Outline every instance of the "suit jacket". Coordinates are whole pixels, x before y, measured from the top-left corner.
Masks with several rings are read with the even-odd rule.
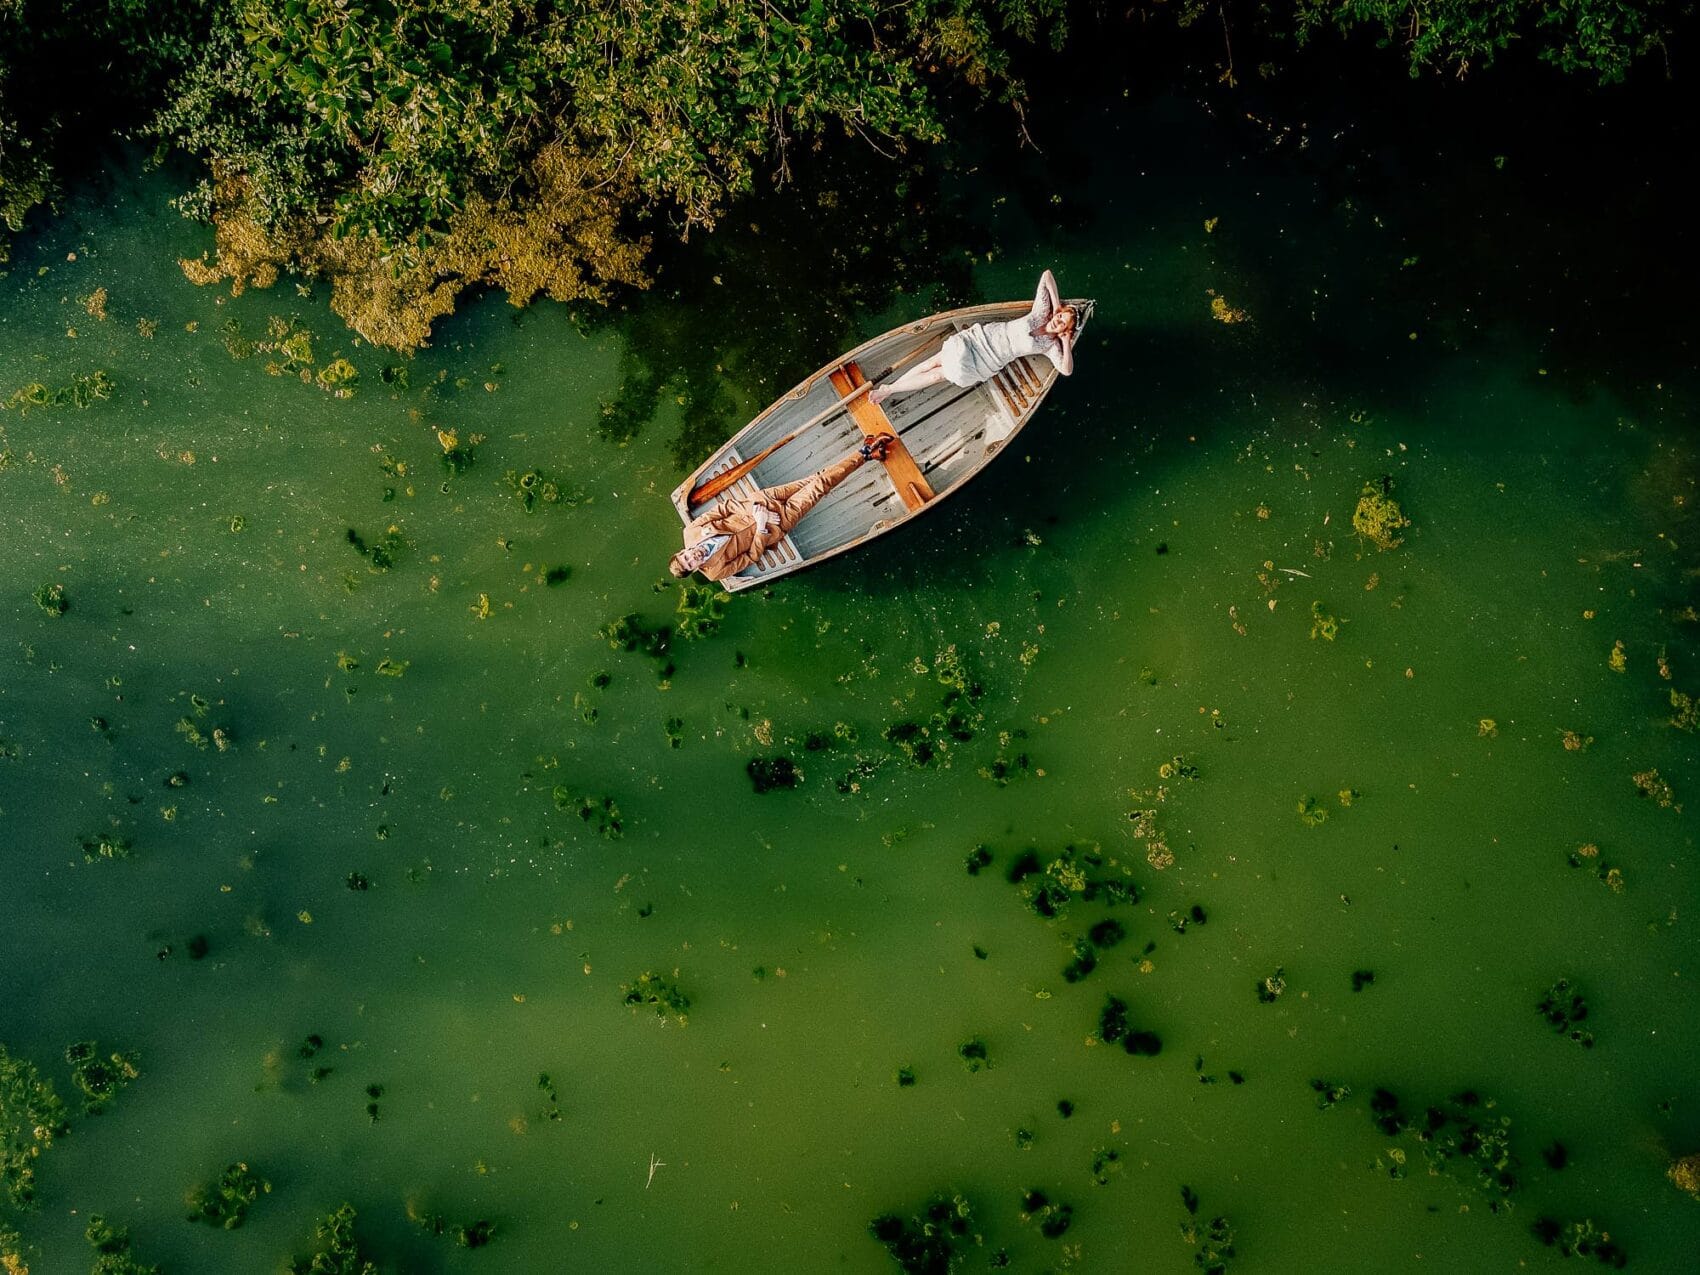
[[[688,524],[682,533],[685,547],[693,547],[711,535],[726,534],[727,540],[699,569],[708,579],[716,581],[745,569],[783,539],[782,509],[764,492],[761,497],[726,499],[711,506]],[[759,504],[765,517],[765,535],[761,534],[755,507]]]

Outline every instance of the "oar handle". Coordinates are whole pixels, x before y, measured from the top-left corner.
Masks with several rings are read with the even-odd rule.
[[[691,491],[687,498],[687,508],[693,508],[713,499],[752,472],[764,460],[808,429],[835,415],[870,390],[900,366],[894,363],[818,414],[752,458],[707,480]]]

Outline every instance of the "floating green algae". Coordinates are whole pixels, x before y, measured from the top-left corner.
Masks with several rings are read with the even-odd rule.
[[[957,1269],[962,1250],[980,1242],[972,1230],[972,1209],[966,1198],[953,1192],[944,1192],[935,1196],[913,1215],[907,1218],[896,1214],[884,1214],[871,1220],[868,1226],[869,1234],[884,1247],[900,1268],[909,1275],[942,1275]]]
[[[22,1210],[35,1206],[37,1170],[41,1157],[69,1128],[64,1105],[50,1081],[28,1060],[14,1056],[0,1043],[0,1199]]]
[[[66,1063],[70,1066],[73,1085],[83,1096],[83,1114],[99,1114],[130,1084],[139,1077],[138,1056],[134,1051],[114,1051],[103,1054],[94,1041],[83,1041],[67,1046],[64,1055]]]
[[[0,404],[0,409],[13,409],[24,415],[32,408],[67,406],[84,409],[96,402],[111,399],[117,386],[110,374],[104,370],[97,370],[91,373],[77,374],[62,386],[50,387],[40,382],[33,382],[16,390]]]
[[[319,1218],[315,1224],[313,1251],[293,1259],[288,1269],[292,1275],[380,1275],[379,1267],[362,1252],[355,1234],[356,1211],[351,1204],[345,1203],[330,1213]]]
[[[678,984],[678,970],[669,975],[650,971],[643,972],[630,985],[622,985],[622,1003],[631,1008],[650,1007],[662,1021],[671,1019],[681,1025],[685,1023],[691,1000]]]
[[[271,1184],[254,1173],[245,1162],[234,1162],[226,1167],[215,1181],[197,1186],[191,1190],[186,1198],[190,1211],[186,1218],[191,1222],[202,1222],[228,1230],[237,1229],[243,1224],[249,1210],[262,1193],[271,1192]]]
[[[40,585],[33,593],[34,602],[45,613],[54,617],[62,616],[69,608],[65,586],[61,583],[53,582]]]
[[[1393,482],[1390,476],[1384,476],[1377,480],[1364,484],[1352,515],[1352,525],[1358,533],[1384,551],[1398,547],[1402,542],[1401,531],[1411,525],[1411,521],[1404,513],[1399,503],[1392,498]]]
[[[162,1275],[160,1267],[140,1261],[133,1254],[128,1229],[110,1225],[102,1214],[92,1215],[85,1231],[86,1242],[95,1250],[95,1260],[89,1275]]]

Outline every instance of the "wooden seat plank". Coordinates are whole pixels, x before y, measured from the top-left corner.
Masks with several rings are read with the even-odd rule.
[[[881,408],[869,402],[865,394],[850,405],[847,411],[866,437],[884,436],[889,439],[887,454],[883,463],[896,491],[910,511],[918,510],[935,494],[906,446]],[[830,373],[831,383],[842,398],[864,384],[866,379],[857,363],[850,362]]]

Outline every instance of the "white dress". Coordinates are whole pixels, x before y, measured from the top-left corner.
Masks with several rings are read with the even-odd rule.
[[[1041,280],[1032,308],[1026,315],[1004,322],[975,324],[945,339],[940,354],[942,370],[949,381],[961,387],[974,386],[992,378],[997,372],[1017,358],[1044,353],[1065,376],[1072,369],[1065,365],[1062,342],[1042,330],[1057,307],[1054,281],[1048,270]]]

